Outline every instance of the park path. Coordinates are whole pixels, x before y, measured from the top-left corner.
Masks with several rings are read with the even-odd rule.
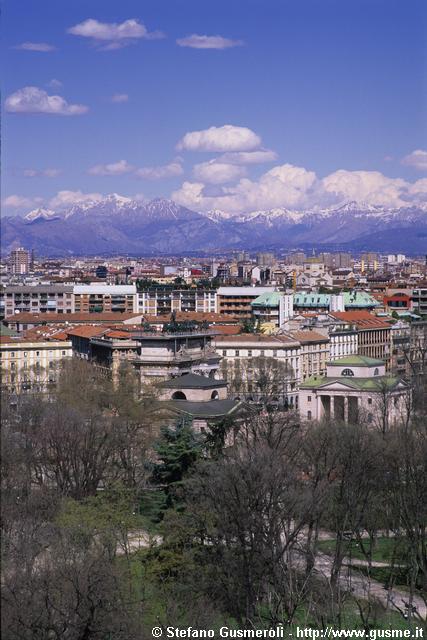
[[[375,580],[369,578],[362,572],[354,568],[355,561],[352,559],[352,567],[347,565],[342,568],[340,574],[340,585],[345,591],[349,591],[355,596],[364,599],[374,598],[381,602],[385,607],[392,607],[401,612],[406,611],[409,604],[409,593],[397,588],[388,591],[382,584]],[[315,562],[315,569],[328,580],[330,579],[332,566],[333,563],[332,558],[325,554],[317,554]],[[427,619],[427,609],[426,602],[419,596],[414,596],[412,600],[412,607],[415,607],[414,620],[418,617],[422,620]],[[362,567],[369,565],[361,559],[358,564]],[[372,566],[388,566],[384,563],[372,563]]]
[[[355,568],[356,564],[363,568],[369,565],[363,560],[351,559],[351,568],[349,558],[344,558],[344,565],[340,573],[340,585],[343,590],[350,592],[356,597],[364,599],[374,598],[381,602],[385,607],[392,608],[402,613],[406,611],[409,604],[409,593],[396,588],[387,591],[382,584],[375,580],[369,578],[363,573]],[[141,549],[144,549],[162,544],[162,538],[158,535],[153,536],[142,530],[129,533],[127,552],[134,553]],[[331,557],[326,554],[318,553],[315,562],[315,569],[329,582],[333,562]],[[416,609],[414,619],[426,620],[427,616],[427,608],[426,603],[420,596],[413,596],[412,605]],[[387,563],[379,562],[372,562],[372,567],[388,567]],[[124,555],[125,551],[121,545],[116,552],[120,555]],[[303,556],[297,553],[301,561]]]

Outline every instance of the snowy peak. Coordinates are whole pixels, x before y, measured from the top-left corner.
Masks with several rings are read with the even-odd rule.
[[[247,214],[241,214],[235,219],[241,222],[250,222],[257,224],[265,225],[269,227],[278,223],[298,223],[303,218],[305,214],[299,211],[294,211],[281,207],[268,210],[260,210],[251,212]]]
[[[332,210],[343,213],[348,212],[362,212],[369,213],[367,212],[375,213],[384,211],[384,207],[377,205],[372,205],[368,203],[361,201],[355,201],[353,200],[342,205]]]
[[[30,222],[33,222],[40,219],[47,220],[53,219],[57,216],[55,212],[49,209],[42,208],[38,208],[33,210],[26,215],[25,215],[24,219]]]
[[[215,222],[219,222],[233,218],[232,214],[223,211],[218,209],[214,209],[202,214],[206,217],[211,220]]]

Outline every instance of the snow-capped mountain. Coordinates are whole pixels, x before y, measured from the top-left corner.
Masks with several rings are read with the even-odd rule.
[[[48,209],[42,208],[38,208],[31,211],[26,215],[24,219],[30,222],[35,222],[33,221],[44,219],[42,220],[47,220],[52,219],[59,216],[53,211]]]
[[[218,210],[201,213],[190,210],[171,200],[160,198],[145,202],[112,194],[104,198],[87,200],[59,210],[36,209],[23,217],[11,217],[3,219],[2,248],[7,251],[16,246],[23,246],[45,255],[111,253],[153,254],[162,252],[172,254],[200,251],[212,252],[219,249],[285,250],[295,247],[305,248],[378,250],[387,252],[398,251],[410,254],[427,253],[427,204],[393,209],[354,201],[328,208],[316,208],[303,212],[280,207],[269,210],[260,210],[237,215]]]

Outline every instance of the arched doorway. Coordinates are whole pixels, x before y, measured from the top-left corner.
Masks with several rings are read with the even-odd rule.
[[[211,399],[213,400],[217,400],[219,398],[219,394],[217,390],[214,390],[211,395]]]
[[[177,391],[173,393],[172,398],[172,399],[177,400],[185,400],[187,399],[185,394],[181,391]]]

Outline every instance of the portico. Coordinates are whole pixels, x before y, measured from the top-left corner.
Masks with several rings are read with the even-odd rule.
[[[355,423],[364,415],[369,423],[375,421],[377,413],[384,413],[384,406],[390,422],[395,421],[402,416],[407,406],[407,399],[410,392],[408,384],[398,378],[385,374],[385,361],[355,355],[333,361],[327,364],[327,376],[314,376],[305,381],[300,387],[300,416],[307,420],[328,420]]]

